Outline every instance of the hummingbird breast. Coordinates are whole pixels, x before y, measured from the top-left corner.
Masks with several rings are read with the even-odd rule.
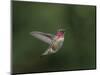
[[[63,44],[64,38],[60,38],[55,40],[54,41],[51,46],[52,50],[56,51],[55,52],[59,50],[62,46]]]
[[[62,47],[64,39],[64,37],[58,39],[55,37],[52,41],[51,45],[49,47],[43,54],[44,55],[55,53]]]

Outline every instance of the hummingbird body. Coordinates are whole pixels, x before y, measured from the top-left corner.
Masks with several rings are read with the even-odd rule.
[[[64,40],[64,30],[63,29],[59,29],[53,37],[52,35],[40,32],[32,32],[31,34],[35,37],[51,45],[49,47],[42,55],[46,55],[55,53],[62,47]],[[47,40],[48,40],[48,41],[47,42]]]
[[[60,32],[57,32],[53,40],[51,45],[49,47],[42,55],[45,55],[55,53],[62,47],[64,40],[64,34],[62,33],[61,35]]]

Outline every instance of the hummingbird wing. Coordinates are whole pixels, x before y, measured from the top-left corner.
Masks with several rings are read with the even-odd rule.
[[[51,44],[54,36],[51,34],[41,32],[35,31],[34,31],[30,33],[31,35],[40,40],[46,43]]]

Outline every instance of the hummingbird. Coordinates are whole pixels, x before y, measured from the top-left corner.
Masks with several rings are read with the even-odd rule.
[[[64,41],[64,36],[65,30],[63,29],[58,29],[56,33],[54,34],[56,35],[54,35],[47,33],[36,31],[32,31],[30,34],[36,38],[48,44],[49,44],[49,45],[48,49],[41,55],[47,55],[56,53],[62,46]]]

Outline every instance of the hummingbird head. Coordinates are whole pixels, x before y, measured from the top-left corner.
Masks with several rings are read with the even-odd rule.
[[[64,37],[65,29],[58,29],[56,35],[57,36],[61,37],[60,36],[62,37],[63,35]]]

